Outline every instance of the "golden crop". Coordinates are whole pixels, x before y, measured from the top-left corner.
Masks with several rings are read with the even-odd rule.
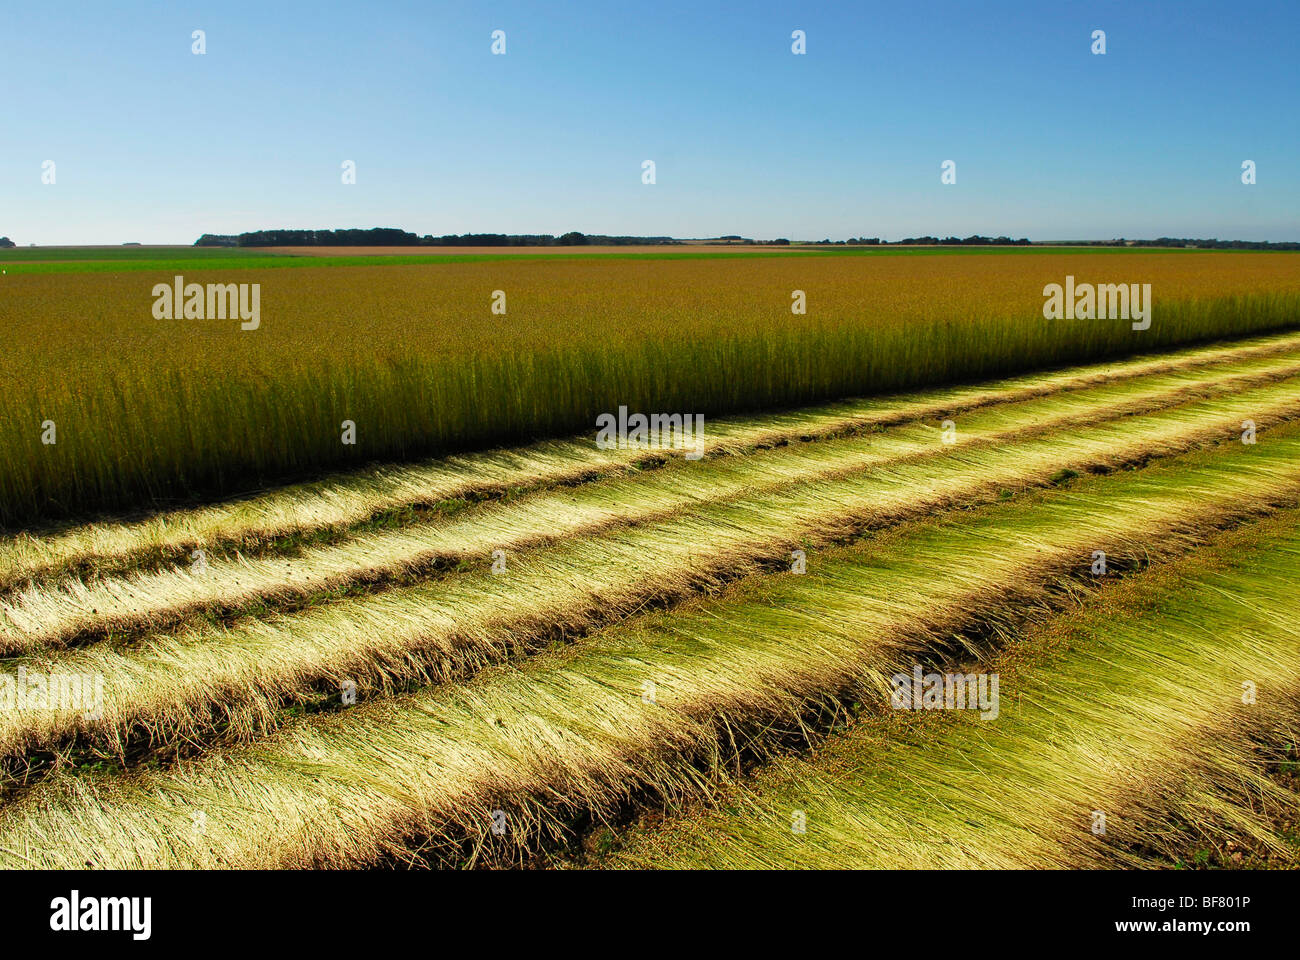
[[[158,320],[153,315],[152,287],[173,277],[149,272],[14,275],[4,278],[0,317],[9,347],[0,360],[0,522],[12,523],[152,497],[236,488],[346,462],[399,458],[583,430],[602,412],[618,408],[716,414],[981,377],[1292,325],[1300,313],[1300,260],[1289,253],[1207,253],[789,257],[683,260],[517,258],[487,262],[244,270],[186,268],[187,283],[261,283],[261,326],[245,332],[237,320]],[[1096,283],[1151,283],[1155,310],[1152,329],[1136,333],[1126,321],[1043,320],[1043,287],[1068,275]],[[356,445],[340,442],[343,420],[356,423]],[[806,292],[807,314],[790,312],[795,289]],[[494,290],[505,292],[506,314],[491,312]],[[45,422],[56,424],[57,443],[41,443]]]

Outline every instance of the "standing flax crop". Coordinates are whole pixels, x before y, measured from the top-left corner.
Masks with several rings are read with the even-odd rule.
[[[574,433],[621,404],[635,410],[721,414],[991,376],[1293,326],[1300,311],[1300,285],[1293,254],[1126,255],[757,258],[671,261],[622,260],[549,262],[541,258],[412,266],[186,271],[187,282],[262,283],[261,326],[247,333],[236,322],[155,319],[149,290],[173,278],[146,272],[17,275],[7,279],[0,320],[12,347],[0,359],[0,376],[11,387],[0,400],[0,524],[11,525],[160,497],[248,488],[259,481],[375,459],[396,459]],[[1151,329],[1135,333],[1126,320],[1044,321],[1041,289],[1066,276],[1151,283],[1156,306]],[[509,292],[509,314],[491,314],[489,294],[497,288]],[[809,295],[807,315],[790,314],[791,290]],[[345,419],[357,425],[354,446],[339,439]],[[57,428],[57,444],[41,442],[47,421]]]

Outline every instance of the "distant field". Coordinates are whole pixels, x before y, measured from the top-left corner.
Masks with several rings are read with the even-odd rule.
[[[688,244],[676,245],[651,244],[647,245],[520,246],[442,247],[438,246],[420,247],[403,246],[391,247],[368,246],[350,247],[315,246],[264,248],[269,251],[296,256],[327,257],[354,256],[403,256],[424,255],[435,256],[458,255],[474,256],[487,255],[530,255],[619,254],[630,255],[652,253],[705,253],[780,252],[787,248],[766,246]]]
[[[0,249],[0,263],[28,263],[102,261],[120,262],[194,260],[224,261],[230,259],[271,256],[269,251],[251,248],[238,249],[185,246],[97,246],[75,247],[48,246],[40,247],[17,247]]]
[[[271,247],[264,250],[294,256],[329,257],[354,256],[490,256],[543,255],[555,257],[582,257],[594,255],[620,255],[628,257],[675,256],[679,257],[760,255],[783,256],[815,254],[825,256],[882,256],[924,253],[940,255],[965,254],[1061,252],[1065,250],[1102,253],[1141,253],[1140,248],[1045,246],[952,246],[922,245],[908,246],[886,245],[872,246],[801,244],[780,245],[712,244],[687,242],[679,244],[584,246],[380,247]],[[1157,250],[1161,252],[1192,251],[1187,248],[1145,248],[1146,252]]]
[[[307,264],[295,270],[252,269],[240,258],[186,259],[180,268],[189,280],[261,284],[261,327],[246,333],[232,320],[159,320],[152,315],[154,283],[172,283],[172,269],[140,261],[138,271],[4,275],[0,315],[10,346],[0,358],[0,374],[13,386],[0,401],[0,522],[15,524],[148,500],[241,490],[271,480],[374,459],[399,459],[592,430],[597,414],[619,409],[718,415],[979,378],[1293,326],[1300,315],[1300,255],[1269,253],[1086,253],[1038,250],[1026,257],[972,250],[960,257],[925,254],[734,254],[456,257],[402,265],[348,257],[345,271],[319,259],[262,256],[262,265]],[[1152,328],[1137,332],[1124,320],[1043,320],[1043,287],[1071,273],[1082,281],[1152,284]],[[807,294],[807,315],[790,312],[794,289]],[[341,444],[342,421],[356,423],[356,445]],[[506,316],[490,311],[496,289],[507,294]],[[57,444],[42,443],[42,423],[57,424]]]
[[[1184,248],[1096,248],[1033,246],[989,247],[897,246],[861,247],[812,245],[764,246],[682,244],[674,245],[594,247],[284,247],[274,248],[116,247],[20,248],[0,251],[0,265],[7,265],[7,274],[83,273],[191,269],[198,265],[219,264],[222,269],[341,266],[391,266],[505,261],[525,257],[543,258],[557,262],[602,259],[647,260],[676,260],[766,258],[935,256],[1052,255],[1067,252],[1117,256],[1159,253],[1206,253]],[[1263,251],[1241,251],[1247,255]]]

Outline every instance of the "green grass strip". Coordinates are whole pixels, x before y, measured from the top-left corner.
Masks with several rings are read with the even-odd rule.
[[[358,255],[324,256],[276,253],[246,248],[231,250],[197,248],[156,257],[136,251],[101,252],[79,247],[70,253],[43,249],[18,248],[0,252],[5,271],[19,275],[83,273],[112,273],[153,270],[193,270],[208,258],[223,269],[282,267],[332,267],[474,263],[533,260],[550,262],[604,260],[656,261],[673,260],[729,260],[759,257],[772,258],[919,256],[989,256],[1075,253],[1096,254],[1217,252],[1184,248],[1122,248],[1055,246],[983,247],[838,247],[816,248],[791,246],[731,251],[694,252],[672,248],[663,252],[595,253],[420,253],[389,255]]]

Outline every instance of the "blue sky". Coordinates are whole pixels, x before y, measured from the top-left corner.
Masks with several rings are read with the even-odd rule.
[[[1040,240],[1172,236],[1300,240],[1300,8],[1295,0],[1252,2],[835,2],[831,3],[585,2],[140,2],[8,5],[0,35],[0,233],[20,243],[190,243],[200,235],[276,227],[397,226],[420,233],[500,232],[828,238],[989,233]],[[505,30],[507,54],[492,56],[490,33]],[[1106,55],[1090,53],[1092,30],[1106,31]],[[1257,184],[1241,184],[1241,162],[1257,162]],[[940,163],[957,164],[957,184],[940,184]],[[357,163],[357,184],[340,183],[342,161]],[[206,30],[206,55],[190,52],[194,29]],[[794,29],[806,31],[807,54],[790,52]],[[657,183],[640,183],[645,159],[655,160]],[[40,183],[45,160],[56,162],[56,184]]]

